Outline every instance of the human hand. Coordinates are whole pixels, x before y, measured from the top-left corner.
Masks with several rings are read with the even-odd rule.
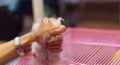
[[[50,50],[52,52],[57,53],[62,51],[62,44],[63,38],[62,33],[66,31],[66,27],[63,25],[60,26],[60,27],[56,29],[51,32],[52,37],[49,41],[47,46],[48,50]]]
[[[38,22],[36,23],[38,24],[33,25],[33,29],[32,30],[34,33],[36,37],[36,41],[41,45],[46,46],[46,41],[47,43],[47,49],[52,52],[58,52],[62,51],[62,42],[63,40],[62,33],[66,31],[66,27],[65,26],[61,24],[61,20],[64,20],[62,18],[54,19],[56,18],[51,18],[47,19],[49,18],[45,18],[43,19]]]

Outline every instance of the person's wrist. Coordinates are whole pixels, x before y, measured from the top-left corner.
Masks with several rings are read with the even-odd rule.
[[[21,45],[23,48],[26,54],[27,53],[31,50],[31,44],[34,40],[35,42],[35,38],[33,34],[32,33],[31,31],[30,33],[26,34],[25,35],[20,37],[21,41]]]
[[[19,37],[17,37],[14,39],[14,44],[16,49],[16,53],[17,51],[18,55],[23,56],[25,56],[25,53],[23,47],[21,45],[21,41]]]

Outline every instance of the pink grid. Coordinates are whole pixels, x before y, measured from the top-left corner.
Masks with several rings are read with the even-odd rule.
[[[85,29],[73,28],[69,28],[64,34],[64,38],[63,47],[64,51],[61,54],[63,55],[63,59],[67,60],[67,61],[72,63],[68,64],[65,65],[86,65],[84,64],[89,65],[107,65],[110,61],[116,52],[117,51],[120,49],[120,31],[105,30],[89,29]],[[34,63],[31,56],[27,56],[23,58],[17,61],[16,61],[10,65],[34,65]],[[115,63],[117,62],[119,64],[120,64],[120,62],[118,62],[120,60],[119,58]],[[78,64],[75,64],[76,63]]]

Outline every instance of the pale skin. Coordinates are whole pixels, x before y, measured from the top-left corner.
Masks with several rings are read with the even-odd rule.
[[[16,51],[14,43],[14,40],[11,40],[11,41],[4,43],[0,45],[0,65],[4,65],[5,64],[11,60],[19,56]],[[37,37],[33,36],[32,32],[28,33],[20,37],[21,43],[22,46],[25,52],[26,53],[30,51],[30,46],[33,41],[37,41]],[[55,52],[55,53],[63,51],[62,50],[61,46],[62,40],[63,39],[59,39],[55,41],[50,43],[50,45],[48,45],[48,50],[52,51],[50,52]],[[61,35],[61,33],[63,33],[66,29],[67,28],[63,25],[61,25],[61,26],[56,29],[55,29],[51,32],[49,33],[53,36]],[[59,42],[60,43],[57,42],[58,40]]]

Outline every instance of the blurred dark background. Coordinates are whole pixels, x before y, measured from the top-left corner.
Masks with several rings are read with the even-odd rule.
[[[59,17],[59,16],[64,18],[65,20],[65,25],[69,27],[73,27],[88,28],[106,29],[114,29],[119,30],[120,28],[120,1],[118,0],[43,0],[44,7],[43,5],[44,11],[44,16],[51,17]],[[6,41],[10,40],[19,35],[21,35],[30,31],[33,21],[33,11],[32,0],[0,0],[0,40]]]

